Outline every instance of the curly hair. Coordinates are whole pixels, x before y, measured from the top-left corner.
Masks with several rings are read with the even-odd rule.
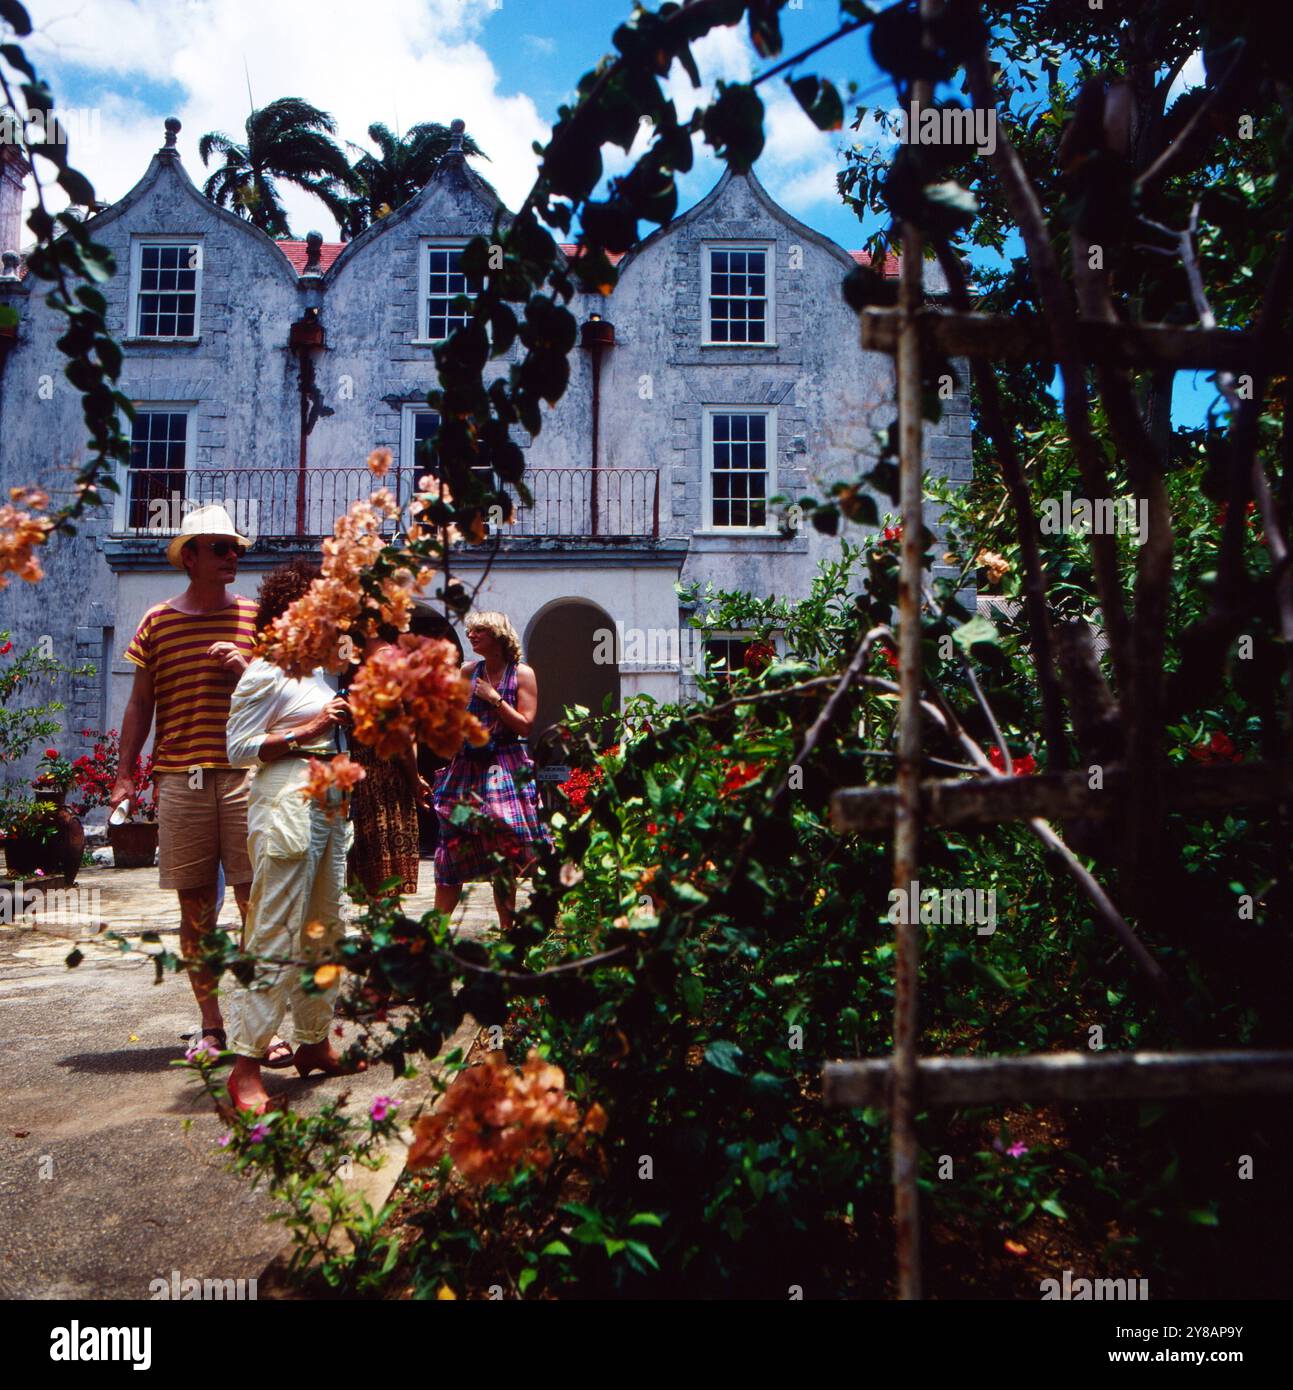
[[[261,580],[258,591],[259,608],[256,621],[258,631],[263,630],[308,590],[312,582],[322,574],[318,564],[304,558],[298,558],[266,572]]]
[[[503,613],[496,611],[470,612],[463,623],[464,631],[469,632],[474,629],[482,630],[491,634],[498,640],[510,663],[520,662],[522,655],[521,641],[510,619]]]

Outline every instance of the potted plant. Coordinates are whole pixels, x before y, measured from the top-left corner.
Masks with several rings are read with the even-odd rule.
[[[84,829],[78,817],[64,805],[65,799],[74,779],[73,765],[54,748],[45,749],[36,769],[36,776],[31,785],[32,799],[12,816],[5,852],[9,872],[19,877],[58,875],[70,886],[78,874],[85,843]]]
[[[0,631],[0,704],[0,833],[9,872],[16,876],[61,874],[70,885],[80,868],[85,834],[78,818],[63,802],[75,776],[74,768],[55,748],[47,745],[34,770],[34,780],[8,770],[26,758],[33,745],[61,734],[64,728],[56,716],[65,708],[60,700],[28,704],[23,697],[28,688],[63,677],[93,675],[96,669],[90,662],[72,669],[56,659],[43,641],[16,654],[8,631]]]
[[[151,867],[155,858],[158,840],[156,799],[151,757],[136,760],[135,775],[136,792],[132,818],[114,824],[110,818],[107,827],[107,839],[113,851],[114,868]],[[73,765],[79,797],[75,808],[80,815],[99,806],[106,806],[118,773],[120,750],[119,732],[114,729],[99,735],[92,730],[82,730],[83,736],[95,738],[92,752],[77,759]]]

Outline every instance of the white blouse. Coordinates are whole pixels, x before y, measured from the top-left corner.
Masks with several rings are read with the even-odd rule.
[[[288,677],[279,667],[257,657],[245,669],[232,696],[226,734],[228,760],[235,767],[259,766],[259,750],[266,737],[273,734],[284,734],[322,712],[338,693],[327,682],[323,668],[317,668],[309,677],[298,679]],[[301,746],[308,751],[326,753],[334,750],[335,745],[330,731],[312,743]]]

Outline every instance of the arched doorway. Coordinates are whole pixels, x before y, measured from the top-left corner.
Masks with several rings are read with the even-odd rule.
[[[607,695],[611,700],[610,709],[617,713],[620,707],[620,680],[618,664],[596,662],[598,651],[615,650],[614,642],[598,641],[598,630],[614,630],[614,622],[603,609],[588,600],[572,598],[554,601],[541,610],[530,623],[525,643],[526,659],[535,671],[538,688],[538,708],[531,745],[537,752],[542,734],[559,721],[564,706],[578,704],[596,713],[602,710]]]

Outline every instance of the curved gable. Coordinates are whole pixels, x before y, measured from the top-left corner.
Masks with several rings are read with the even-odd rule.
[[[205,195],[191,180],[176,150],[166,147],[155,153],[144,175],[123,197],[106,210],[86,222],[87,229],[98,231],[118,221],[144,201],[147,196],[163,187],[163,180],[169,180],[171,185],[167,192],[177,192],[192,200],[206,217],[215,219],[233,227],[268,253],[277,272],[281,273],[287,283],[295,285],[298,277],[290,262],[276,241],[251,223],[220,207]]]
[[[492,229],[494,214],[501,211],[503,226],[511,222],[513,216],[491,185],[467,165],[463,155],[448,155],[435,174],[413,198],[384,217],[374,222],[348,244],[336,258],[323,277],[324,287],[330,287],[349,264],[381,237],[412,220],[420,220],[439,211],[460,217],[468,210],[476,209],[485,214],[486,225]],[[446,228],[445,235],[467,234]],[[479,230],[473,230],[470,235],[480,235]]]
[[[744,186],[767,216],[800,239],[811,243],[830,254],[846,269],[852,270],[856,263],[850,253],[829,238],[796,219],[772,198],[752,171],[745,174],[735,174],[729,166],[709,192],[689,210],[654,231],[632,248],[619,264],[620,280],[631,264],[644,252],[677,231],[694,222],[704,220],[737,188]]]

